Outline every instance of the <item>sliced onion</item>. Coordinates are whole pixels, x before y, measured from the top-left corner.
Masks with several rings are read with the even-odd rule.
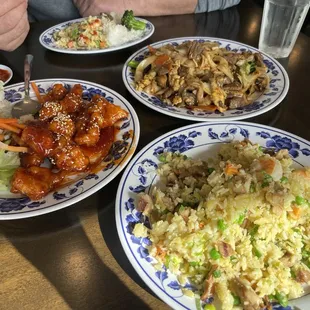
[[[247,96],[247,100],[250,102],[253,102],[264,93],[264,91],[260,92],[259,91],[255,91]]]
[[[234,79],[233,75],[230,70],[228,66],[222,65],[218,65],[218,67],[217,68],[227,76],[231,81],[232,83],[234,80]]]
[[[197,92],[197,95],[196,96],[198,104],[201,104],[203,102],[204,98],[204,92],[203,87],[201,84],[199,88],[198,86]]]
[[[206,53],[205,55],[206,59],[208,62],[211,68],[216,69],[217,66],[213,61],[209,53]]]
[[[204,92],[210,95],[211,95],[211,87],[209,83],[203,82],[203,88]]]
[[[26,153],[28,152],[28,148],[26,147],[10,146],[2,142],[0,142],[0,149],[14,152],[19,152]]]
[[[145,68],[146,68],[150,65],[156,60],[157,56],[153,55],[153,56],[148,57],[140,62],[136,69],[135,74],[135,82],[139,82],[143,77],[143,73]]]

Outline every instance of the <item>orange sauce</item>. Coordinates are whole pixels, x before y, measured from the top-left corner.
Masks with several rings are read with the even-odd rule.
[[[108,154],[113,143],[115,139],[115,133],[114,126],[110,126],[112,127],[107,127],[101,130],[99,142],[94,146],[89,147],[85,146],[80,146],[81,149],[84,154],[85,155],[90,158],[90,159],[92,163],[90,167],[90,171],[94,172],[93,171],[98,165]]]
[[[2,80],[4,82],[8,80],[10,76],[10,75],[9,71],[2,69],[0,69],[0,80]]]
[[[108,154],[110,150],[115,139],[116,131],[114,126],[108,127],[101,130],[99,142],[94,146],[90,147],[84,146],[79,146],[86,157],[87,155],[90,159],[94,157],[95,159],[86,171],[80,173],[67,171],[60,171],[63,178],[61,182],[56,185],[54,189],[60,188],[66,185],[67,186],[74,183],[79,179],[86,177],[89,173],[96,173],[102,170],[109,162],[105,163],[101,162]],[[74,176],[80,176],[77,178],[70,179]]]

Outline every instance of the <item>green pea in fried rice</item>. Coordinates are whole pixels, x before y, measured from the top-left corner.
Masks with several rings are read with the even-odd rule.
[[[159,186],[152,188],[150,195],[144,193],[140,196],[136,208],[149,217],[152,226],[150,230],[140,223],[135,225],[133,232],[136,237],[149,237],[152,242],[148,252],[157,260],[155,268],[161,269],[163,264],[176,276],[182,285],[189,281],[197,287],[201,300],[205,301],[212,297],[219,301],[223,310],[236,309],[261,309],[270,307],[270,303],[275,301],[286,307],[289,299],[302,296],[304,292],[303,286],[310,283],[310,224],[310,168],[294,169],[287,150],[282,150],[277,153],[272,153],[249,141],[222,144],[218,158],[207,161],[192,159],[180,154],[166,153],[161,155],[159,159],[163,162],[158,169],[160,179]],[[194,297],[194,292],[183,288],[184,294]]]

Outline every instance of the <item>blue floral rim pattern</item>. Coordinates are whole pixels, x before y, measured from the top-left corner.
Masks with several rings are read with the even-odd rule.
[[[188,283],[181,285],[175,276],[166,270],[164,265],[161,270],[156,270],[150,265],[154,262],[154,258],[150,256],[147,248],[152,242],[147,238],[137,238],[133,236],[132,232],[136,223],[141,223],[147,227],[151,227],[149,219],[135,209],[137,193],[147,191],[156,181],[156,170],[159,163],[158,155],[165,151],[178,152],[187,154],[189,152],[190,156],[204,152],[210,147],[214,147],[220,143],[236,140],[248,139],[267,148],[272,148],[276,151],[286,148],[296,163],[301,166],[310,165],[310,142],[304,140],[289,133],[266,126],[247,123],[221,123],[206,123],[199,125],[191,125],[164,135],[148,145],[135,156],[124,173],[118,189],[116,204],[116,219],[118,231],[121,242],[128,257],[136,270],[150,288],[161,298],[172,307],[176,309],[196,309],[194,301],[184,296],[182,289],[186,288],[195,291],[195,287]],[[305,297],[310,303],[310,294],[308,296],[292,301],[288,307],[283,307],[277,304],[272,305],[274,310],[291,310],[299,308],[305,310],[305,307],[300,307],[300,303]],[[205,303],[201,303],[202,308]]]

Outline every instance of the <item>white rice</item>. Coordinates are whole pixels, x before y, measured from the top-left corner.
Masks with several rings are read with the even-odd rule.
[[[105,17],[102,17],[103,27],[103,31],[107,39],[108,45],[112,47],[113,46],[118,46],[137,39],[141,38],[144,32],[145,31],[139,30],[129,30],[124,26],[120,24],[120,19],[119,17],[115,15],[112,21]]]

